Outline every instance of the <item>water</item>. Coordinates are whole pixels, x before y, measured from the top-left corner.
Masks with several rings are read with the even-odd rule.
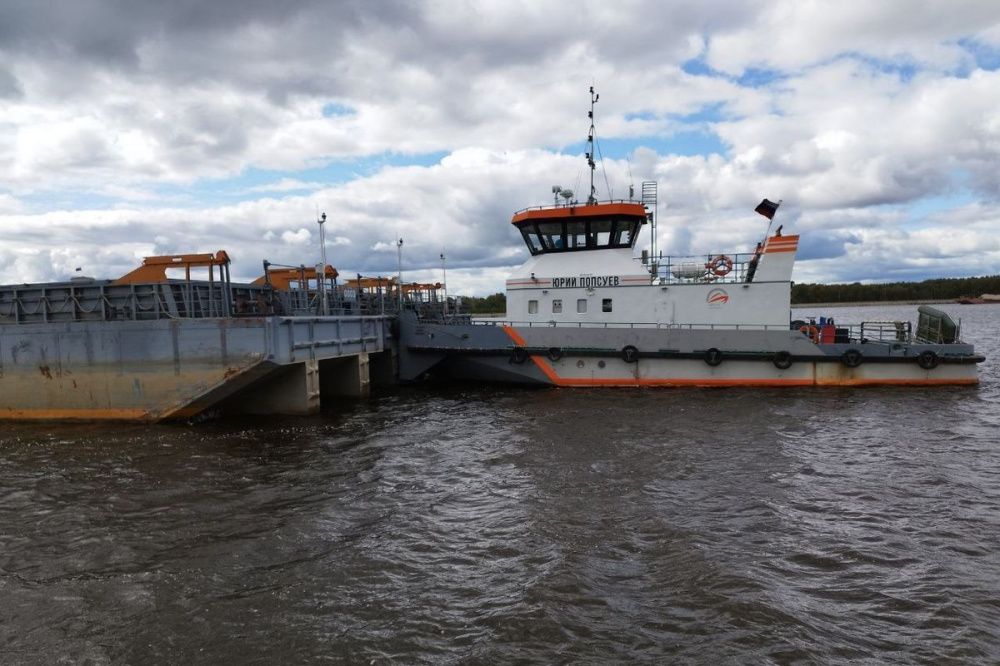
[[[753,390],[522,390],[473,387],[403,389],[367,402],[347,404],[316,418],[213,422],[196,426],[0,425],[0,659],[1,663],[256,663],[983,663],[1000,661],[1000,371],[1000,306],[957,306],[968,339],[987,355],[980,388]],[[821,311],[841,321],[915,316],[911,307]]]

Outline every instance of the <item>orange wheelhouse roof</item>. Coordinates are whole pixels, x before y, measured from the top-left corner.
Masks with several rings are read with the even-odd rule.
[[[644,223],[647,218],[647,211],[641,203],[631,202],[614,202],[610,203],[600,203],[585,205],[546,207],[527,209],[515,213],[512,218],[512,225],[527,221],[561,220],[565,218],[600,217],[611,215],[641,217]]]

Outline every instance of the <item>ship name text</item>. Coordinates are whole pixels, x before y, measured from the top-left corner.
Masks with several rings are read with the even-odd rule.
[[[552,278],[552,288],[564,288],[581,287],[585,288],[604,287],[616,287],[620,285],[620,276],[614,275],[608,275],[604,276],[589,276],[567,277],[558,277]]]

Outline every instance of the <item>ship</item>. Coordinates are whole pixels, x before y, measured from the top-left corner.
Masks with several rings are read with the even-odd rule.
[[[628,199],[597,201],[594,183],[594,105],[598,98],[592,89],[587,158],[591,176],[590,196],[582,203],[556,185],[552,204],[516,211],[511,220],[531,256],[506,280],[507,311],[501,320],[403,310],[399,323],[399,377],[406,382],[429,377],[568,387],[698,386],[755,386],[778,387],[893,385],[977,385],[977,364],[985,359],[961,339],[961,324],[939,309],[920,306],[916,325],[909,321],[839,322],[834,317],[794,320],[791,309],[792,274],[801,236],[772,227],[781,201],[763,200],[754,210],[768,219],[768,229],[756,247],[746,252],[718,252],[682,257],[665,255],[656,248],[656,182],[643,182],[639,199],[631,189]],[[636,256],[637,239],[646,225],[652,225],[651,247]]]

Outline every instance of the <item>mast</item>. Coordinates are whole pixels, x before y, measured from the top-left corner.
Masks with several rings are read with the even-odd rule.
[[[596,167],[594,159],[594,145],[595,135],[594,112],[594,106],[599,99],[599,94],[596,94],[593,86],[590,87],[591,103],[591,107],[588,115],[591,121],[588,137],[588,151],[586,154],[590,171],[590,191],[587,203],[592,204],[596,203],[596,190],[594,184],[594,175]]]

